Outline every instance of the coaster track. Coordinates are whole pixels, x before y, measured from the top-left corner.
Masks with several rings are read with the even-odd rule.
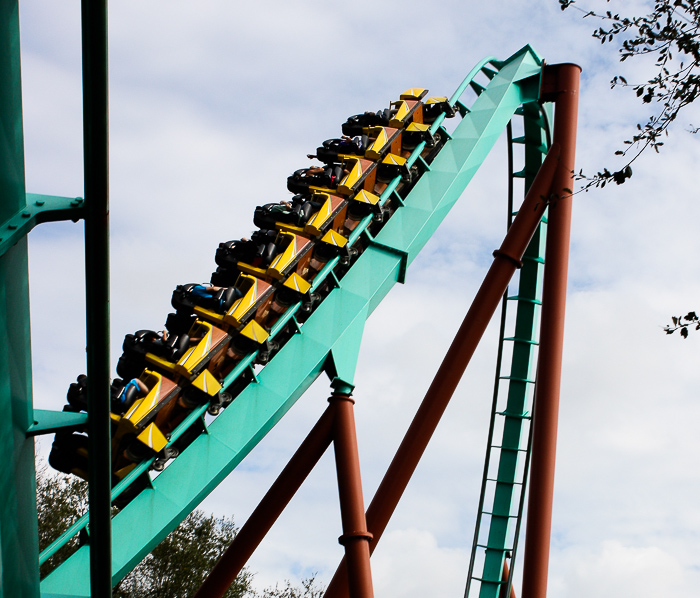
[[[359,168],[355,183],[334,189],[346,206],[362,192],[370,209],[352,228],[330,227],[348,234],[339,241],[344,247],[317,269],[296,297],[259,337],[252,319],[232,323],[228,331],[230,338],[242,333],[246,325],[253,327],[233,367],[214,369],[217,397],[226,392],[234,400],[204,401],[187,411],[165,440],[164,448],[140,462],[125,465],[119,472],[112,494],[113,501],[128,496],[129,502],[113,517],[112,582],[116,584],[227,476],[282,417],[323,371],[339,383],[351,387],[365,320],[396,282],[403,282],[408,267],[448,213],[515,114],[524,117],[524,135],[511,143],[525,145],[525,168],[518,173],[528,185],[540,165],[546,148],[547,124],[538,102],[542,60],[527,46],[505,61],[485,59],[469,73],[415,149],[401,160],[394,160],[395,176],[378,186],[367,182],[372,170],[356,158],[347,160],[348,177]],[[479,581],[480,596],[498,596],[506,553],[514,553],[522,507],[527,441],[528,384],[533,379],[536,313],[542,264],[542,231],[532,241],[520,278],[520,290],[505,303],[517,302],[515,333],[505,339],[512,347],[511,372],[497,383],[479,516],[469,577]],[[42,596],[89,596],[89,550],[85,545],[41,582]],[[88,523],[85,515],[39,557],[44,562]],[[279,289],[291,278],[289,268],[279,278],[269,271],[241,270]],[[183,450],[154,478],[148,473],[169,448],[181,446]],[[451,107],[463,118],[451,135],[441,126]],[[299,276],[313,258],[310,248],[291,265]],[[498,470],[493,505],[486,500],[494,466]],[[476,92],[476,99],[468,107],[460,98],[469,86]],[[504,417],[503,438],[494,440],[495,420]],[[294,226],[278,228],[282,235],[304,237]],[[204,421],[206,410],[225,405],[212,421]],[[483,557],[479,557],[481,539],[488,533]],[[316,228],[316,239],[326,235],[330,228]],[[193,380],[213,368],[189,372]],[[384,153],[375,157],[375,164],[388,159]],[[506,388],[506,408],[499,398]],[[436,152],[427,145],[437,138]],[[196,314],[206,319],[202,307]]]

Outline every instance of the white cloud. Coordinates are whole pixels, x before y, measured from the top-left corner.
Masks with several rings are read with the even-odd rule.
[[[434,536],[428,532],[418,528],[409,527],[388,532],[373,556],[373,579],[376,595],[403,597],[423,595],[463,595],[466,580],[464,561],[468,558],[464,549],[447,548],[440,545]]]
[[[614,540],[605,540],[590,551],[569,550],[564,553],[563,558],[558,559],[551,575],[552,589],[556,594],[573,598],[592,596],[603,598],[625,595],[633,595],[642,598],[650,598],[672,594],[692,593],[688,577],[681,563],[670,554],[656,546],[630,546]]]

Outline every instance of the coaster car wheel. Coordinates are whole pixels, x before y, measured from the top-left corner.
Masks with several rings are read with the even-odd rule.
[[[260,364],[266,364],[273,356],[274,352],[278,350],[280,345],[277,341],[273,340],[267,340],[263,345],[255,361]]]
[[[152,465],[152,469],[158,472],[163,471],[168,461],[175,458],[179,455],[180,451],[174,446],[164,448],[157,456]]]
[[[132,436],[131,435],[128,442],[127,440],[126,446],[123,453],[127,460],[137,463],[153,456],[153,450]]]
[[[233,400],[233,398],[230,394],[223,391],[221,391],[214,397],[213,397],[210,405],[207,411],[209,414],[214,416],[219,414],[222,408],[224,408],[230,404]]]
[[[305,312],[305,313],[309,313],[313,310],[315,305],[321,300],[321,296],[316,293],[310,293],[304,302],[302,303],[301,310]]]

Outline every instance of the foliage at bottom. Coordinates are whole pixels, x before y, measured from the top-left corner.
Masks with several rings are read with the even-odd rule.
[[[234,537],[237,531],[233,518],[218,518],[195,510],[113,589],[113,598],[187,598],[192,597]],[[87,511],[87,483],[74,477],[58,475],[49,472],[46,464],[37,464],[37,505],[39,529],[39,550],[45,549]],[[253,574],[244,568],[226,594],[224,598],[321,598],[326,589],[316,584],[314,577],[301,581],[301,587],[294,586],[287,580],[284,585],[265,589],[261,594],[252,587]],[[42,579],[74,552],[87,537],[83,534],[76,536],[41,567],[40,574]]]

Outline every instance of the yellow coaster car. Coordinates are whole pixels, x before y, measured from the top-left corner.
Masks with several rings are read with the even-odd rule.
[[[304,229],[304,232],[311,236],[317,237],[322,235],[329,229],[337,230],[341,227],[344,220],[344,211],[347,207],[347,200],[341,196],[329,193],[321,192],[315,192],[312,197],[316,201],[321,204],[320,208],[309,220]]]
[[[340,182],[347,174],[344,169],[342,164],[337,163],[333,163],[318,167],[311,167],[299,169],[287,178],[287,187],[290,192],[297,194],[306,194],[313,188],[327,190],[336,188]]]
[[[329,229],[340,230],[344,220],[344,211],[347,206],[347,197],[325,191],[312,190],[306,195],[298,194],[292,200],[294,207],[298,205],[303,208],[306,214],[303,220],[290,222],[288,218],[279,218],[280,211],[268,212],[264,224],[277,230],[308,237],[320,237]],[[255,210],[262,209],[268,206],[264,206]]]
[[[400,95],[399,101],[390,103],[390,106],[395,108],[395,112],[389,122],[389,126],[400,128],[407,126],[410,122],[423,123],[423,105],[421,100],[427,93],[428,89],[418,88],[411,88]]]
[[[441,113],[445,113],[446,118],[451,118],[456,115],[456,111],[454,107],[450,105],[447,97],[430,97],[425,101],[423,109],[423,122],[427,124],[432,124]]]
[[[368,127],[366,130],[375,138],[372,144],[367,150],[365,154],[365,158],[376,161],[381,160],[383,156],[390,152],[393,153],[400,153],[402,145],[402,129],[390,127]]]
[[[173,307],[180,313],[184,312],[197,314],[201,319],[210,322],[227,332],[231,328],[238,329],[252,318],[262,318],[271,299],[274,289],[268,282],[247,274],[239,273],[235,285],[225,288],[195,284],[179,285],[173,293],[172,302]]]
[[[171,361],[155,353],[147,352],[145,356],[147,362],[160,369],[173,375],[177,380],[181,377],[191,381],[205,368],[215,373],[222,361],[231,338],[226,332],[208,322],[197,319],[188,332],[181,341],[186,340],[187,346],[182,355],[175,361]]]
[[[178,406],[178,399],[182,391],[181,387],[165,376],[155,371],[146,369],[139,378],[127,382],[121,394],[123,407],[128,407],[123,414],[115,413],[114,401],[111,415],[113,424],[112,445],[112,461],[114,474],[120,479],[133,468],[133,464],[162,451],[168,442],[166,435],[174,429],[178,422],[173,416]],[[183,413],[179,421],[185,416],[184,409]],[[217,392],[222,388],[218,384]]]
[[[376,163],[362,158],[351,156],[342,156],[344,171],[348,173],[340,182],[337,187],[337,193],[349,196],[363,189],[370,192],[374,191],[376,179]]]
[[[274,245],[273,258],[269,266],[264,269],[240,262],[236,263],[239,271],[270,281],[283,280],[294,271],[303,277],[306,272],[311,249],[313,244],[310,239],[301,235],[282,231],[277,234],[277,239]]]
[[[386,126],[400,128],[412,120],[416,122],[422,122],[422,107],[421,100],[427,93],[428,89],[418,88],[411,88],[400,95],[399,101],[390,103],[390,108],[379,110],[375,112],[369,111],[349,117],[342,126],[343,135],[350,136],[360,135],[365,127],[376,126]]]
[[[373,191],[375,179],[374,171],[375,163],[359,156],[339,154],[337,163],[327,164],[323,166],[303,168],[296,171],[288,177],[287,188],[293,193],[308,196],[309,192],[317,191],[329,193],[337,193],[343,195],[350,195],[362,189]]]
[[[374,144],[376,135],[373,136],[371,132],[367,131],[363,131],[363,133],[352,137],[345,136],[341,138],[327,139],[322,145],[317,148],[315,157],[322,162],[328,164],[338,162],[338,155],[351,155],[364,156],[369,147]]]

